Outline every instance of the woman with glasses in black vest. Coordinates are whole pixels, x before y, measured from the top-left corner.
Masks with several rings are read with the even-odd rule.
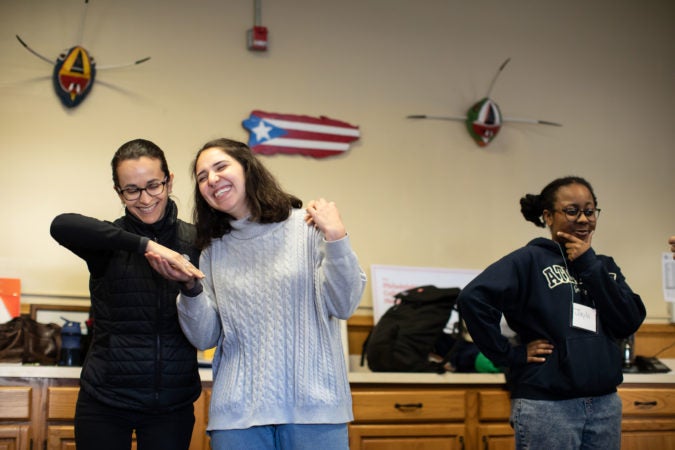
[[[174,175],[170,172],[163,151],[153,142],[137,138],[120,146],[111,161],[114,190],[125,208],[125,215],[113,222],[103,221],[77,214],[61,214],[53,220],[50,231],[55,240],[86,261],[90,274],[91,314],[93,330],[80,378],[80,391],[75,412],[75,439],[78,450],[111,450],[130,449],[134,431],[138,450],[185,450],[189,448],[194,422],[193,402],[199,397],[201,389],[196,350],[183,335],[177,318],[176,299],[179,289],[178,284],[161,277],[151,267],[145,257],[147,251],[159,252],[193,276],[202,276],[197,267],[200,251],[194,246],[195,232],[193,226],[178,219],[176,205],[170,197]]]

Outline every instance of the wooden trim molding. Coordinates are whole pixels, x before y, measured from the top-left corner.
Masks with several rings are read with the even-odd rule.
[[[347,320],[349,354],[356,354],[360,355],[362,352],[363,345],[370,331],[373,327],[373,315],[354,315]]]
[[[660,358],[675,358],[675,324],[655,324],[645,323],[640,328],[636,334],[635,339],[635,354],[645,356],[656,356]]]

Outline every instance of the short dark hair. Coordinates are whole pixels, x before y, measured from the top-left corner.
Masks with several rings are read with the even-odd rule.
[[[552,210],[556,199],[559,188],[573,184],[579,184],[585,186],[590,192],[597,208],[597,199],[591,184],[583,178],[576,176],[567,176],[554,180],[544,187],[539,195],[527,194],[520,199],[521,211],[525,219],[542,228],[546,226],[545,222],[542,219],[543,210]]]
[[[235,219],[229,214],[213,209],[202,196],[199,190],[196,173],[196,167],[197,161],[202,152],[211,148],[217,148],[236,160],[242,165],[245,179],[246,199],[251,215],[250,220],[260,223],[269,223],[282,222],[288,218],[292,209],[302,207],[302,200],[282,190],[278,182],[272,174],[253,153],[247,145],[241,142],[225,138],[220,138],[208,142],[202,146],[194,158],[191,169],[195,183],[193,219],[197,230],[197,247],[201,249],[207,248],[212,239],[221,237],[231,231],[230,222]]]
[[[114,186],[119,188],[119,178],[117,172],[117,168],[122,161],[144,157],[160,160],[162,170],[167,178],[170,174],[167,161],[161,148],[151,141],[143,139],[134,139],[123,144],[115,153],[111,161],[112,175]]]

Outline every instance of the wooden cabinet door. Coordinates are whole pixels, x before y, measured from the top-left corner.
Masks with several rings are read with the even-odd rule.
[[[0,449],[5,450],[29,450],[31,447],[29,440],[29,433],[30,427],[27,425],[0,425]]]
[[[381,423],[412,422],[463,421],[466,415],[466,402],[464,390],[417,389],[410,388],[406,389],[386,389],[368,390],[364,389],[352,390],[352,399],[355,422],[360,423],[372,422]]]
[[[497,421],[502,422],[508,422],[510,417],[511,409],[511,404],[508,391],[501,389],[488,389],[477,392],[478,406],[478,416],[479,420],[484,421],[493,422]]]
[[[47,426],[47,450],[76,450],[74,435],[74,427],[69,425],[65,425],[61,426]]]
[[[656,431],[634,432],[627,432],[623,431],[621,439],[621,450],[643,450],[648,449],[671,450],[675,450],[675,431]]]
[[[31,404],[32,388],[28,386],[4,386],[0,388],[0,420],[19,421],[24,421],[24,424],[9,423],[0,425],[0,450],[28,450],[31,448],[30,437]]]
[[[411,449],[420,450],[464,450],[464,426],[459,424],[401,424],[391,425],[387,424],[381,425],[367,424],[363,425],[349,425],[350,450],[407,450]]]
[[[675,450],[675,389],[668,387],[624,387],[618,389],[623,403],[622,438],[622,450],[641,450],[646,449]]]
[[[47,387],[47,420],[64,420],[73,421],[75,414],[75,410],[79,391],[79,387]]]
[[[0,419],[25,420],[29,420],[31,416],[31,411],[30,407],[32,392],[32,388],[28,386],[4,386],[0,388]]]
[[[478,439],[483,450],[513,450],[515,447],[515,443],[514,432],[511,426],[507,424],[491,424],[487,425],[478,425]]]
[[[619,394],[622,400],[623,416],[650,418],[648,417],[667,416],[672,417],[675,413],[675,389],[669,388],[619,388]]]

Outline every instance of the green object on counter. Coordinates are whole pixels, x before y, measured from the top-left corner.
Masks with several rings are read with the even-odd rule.
[[[477,372],[482,373],[498,373],[501,371],[495,367],[493,363],[480,351],[476,357],[474,366]]]

